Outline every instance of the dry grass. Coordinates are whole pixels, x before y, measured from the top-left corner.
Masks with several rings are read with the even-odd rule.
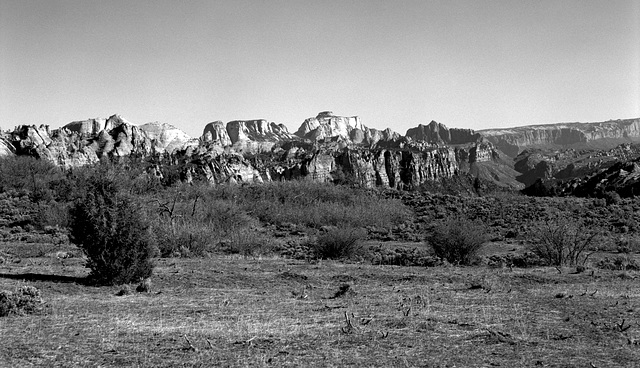
[[[56,366],[73,367],[96,366],[165,367],[258,366],[372,366],[483,367],[487,366],[632,367],[640,360],[640,346],[633,344],[640,336],[636,311],[640,298],[635,279],[619,278],[620,271],[601,271],[576,274],[560,273],[554,268],[522,270],[475,268],[429,268],[353,265],[323,261],[318,264],[279,259],[250,259],[229,256],[206,259],[158,259],[152,292],[116,297],[119,287],[86,287],[61,277],[56,282],[27,274],[79,276],[85,272],[79,259],[64,267],[47,258],[0,265],[0,289],[12,289],[25,283],[39,288],[48,305],[46,314],[1,318],[0,366]],[[347,292],[335,297],[343,284],[349,284]]]

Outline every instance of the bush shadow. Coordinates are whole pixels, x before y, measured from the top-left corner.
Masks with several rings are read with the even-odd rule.
[[[44,282],[65,283],[75,283],[85,285],[91,284],[88,277],[79,277],[59,275],[44,274],[30,273],[12,274],[0,273],[0,278],[12,279],[16,280],[20,280],[32,282],[40,281]]]

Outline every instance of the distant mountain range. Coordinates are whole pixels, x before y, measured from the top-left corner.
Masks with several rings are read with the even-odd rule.
[[[568,165],[573,162],[565,152],[587,151],[591,152],[611,150],[621,144],[632,144],[640,141],[640,118],[591,123],[567,123],[481,130],[449,128],[435,121],[409,129],[404,136],[389,129],[379,130],[366,127],[357,116],[350,117],[338,116],[327,110],[304,121],[295,133],[289,132],[286,126],[261,119],[224,122],[217,121],[206,124],[200,137],[194,139],[172,125],[157,122],[134,125],[118,115],[72,122],[59,129],[51,129],[47,126],[19,126],[12,131],[0,133],[0,156],[29,155],[45,159],[64,167],[72,167],[95,163],[103,157],[122,157],[133,155],[144,157],[169,157],[185,164],[185,178],[203,178],[213,183],[236,181],[252,182],[307,177],[317,180],[330,181],[349,179],[371,187],[415,188],[426,182],[462,175],[478,178],[504,188],[522,188],[540,178],[550,179],[558,172],[568,172],[559,162]]]

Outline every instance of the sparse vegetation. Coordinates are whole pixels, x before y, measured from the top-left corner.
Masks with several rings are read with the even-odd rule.
[[[479,221],[473,221],[459,216],[440,221],[430,227],[427,234],[426,239],[427,243],[433,248],[435,255],[453,264],[468,265],[472,263],[485,242],[487,241],[487,228]]]

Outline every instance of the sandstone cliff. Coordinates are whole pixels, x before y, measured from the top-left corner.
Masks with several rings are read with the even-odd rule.
[[[15,150],[10,140],[4,137],[0,136],[0,157],[13,155]]]
[[[608,140],[610,145],[640,140],[640,119],[626,119],[592,123],[576,123],[541,125],[528,126],[505,129],[480,130],[479,133],[493,143],[497,148],[511,156],[514,157],[526,147],[549,148],[566,147],[602,140]]]
[[[457,128],[448,129],[445,125],[432,121],[427,125],[420,124],[415,128],[409,129],[405,136],[415,141],[421,141],[432,144],[463,144],[475,142],[480,136],[479,134],[469,129],[455,129]]]
[[[316,117],[306,119],[295,133],[298,137],[313,141],[334,140],[340,140],[352,144],[374,146],[381,141],[394,141],[400,138],[400,135],[388,128],[382,131],[369,128],[363,125],[359,117],[355,116],[351,117],[336,116],[330,111],[325,111],[319,113]]]

